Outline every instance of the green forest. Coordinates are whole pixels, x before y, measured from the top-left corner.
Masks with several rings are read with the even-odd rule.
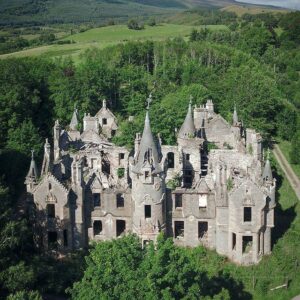
[[[40,164],[45,138],[52,137],[52,127],[57,118],[64,126],[69,124],[75,104],[82,120],[84,113],[95,114],[101,107],[103,99],[107,99],[109,106],[118,117],[120,133],[113,138],[114,143],[132,149],[136,132],[142,132],[147,97],[151,92],[153,97],[150,112],[153,133],[160,134],[164,144],[174,144],[176,140],[175,129],[180,127],[184,119],[190,96],[197,105],[213,100],[216,111],[230,122],[235,104],[244,126],[254,128],[262,134],[267,148],[275,141],[282,141],[290,145],[288,155],[293,165],[300,167],[300,11],[284,14],[268,14],[248,15],[238,18],[227,14],[223,22],[221,13],[215,24],[226,24],[230,30],[211,31],[207,28],[192,31],[187,39],[177,38],[160,41],[129,42],[101,49],[91,48],[84,52],[76,63],[69,57],[51,59],[40,57],[12,58],[0,60],[0,272],[0,299],[19,300],[23,299],[38,300],[44,295],[59,295],[75,299],[288,299],[300,293],[300,208],[296,197],[275,160],[271,158],[278,184],[275,232],[273,236],[273,253],[256,266],[246,267],[236,266],[214,252],[201,247],[190,249],[174,246],[172,240],[161,236],[156,248],[151,244],[143,250],[136,236],[130,235],[116,240],[90,245],[90,249],[73,253],[62,259],[37,251],[34,246],[31,224],[28,216],[21,206],[25,196],[24,179],[29,167],[31,151],[33,148]],[[271,289],[288,281],[288,288],[272,291]],[[129,122],[129,116],[135,117]]]

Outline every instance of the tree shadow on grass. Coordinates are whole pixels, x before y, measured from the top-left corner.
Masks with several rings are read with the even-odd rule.
[[[277,203],[275,209],[274,223],[275,227],[272,231],[272,248],[277,242],[286,232],[291,226],[292,223],[296,217],[297,216],[296,211],[296,204],[293,205],[286,209],[283,209],[282,205],[277,201],[280,197],[280,195],[278,191],[282,185],[283,183],[283,176],[276,172],[276,178],[277,182],[276,195]]]

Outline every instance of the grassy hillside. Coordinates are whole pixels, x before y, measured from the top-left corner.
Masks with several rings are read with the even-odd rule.
[[[64,38],[73,40],[76,43],[61,45],[51,45],[39,47],[8,54],[0,55],[0,58],[15,57],[34,56],[43,55],[49,57],[54,57],[66,55],[71,55],[77,57],[85,50],[90,47],[95,47],[102,48],[124,42],[128,41],[147,40],[160,40],[177,37],[185,37],[189,35],[193,28],[200,29],[201,25],[196,27],[187,25],[162,24],[152,27],[146,26],[144,30],[130,30],[124,25],[109,26],[105,27],[91,29],[84,32],[72,35]],[[227,27],[223,25],[211,25],[207,27],[212,30],[227,29]]]
[[[267,7],[258,6],[252,5],[254,6],[246,5],[248,6],[242,5],[230,5],[220,9],[223,11],[232,12],[238,15],[238,16],[242,16],[244,14],[251,14],[270,13],[286,13],[290,11],[286,9],[279,9]]]
[[[184,10],[197,7],[204,7],[208,8],[217,7],[219,8],[235,4],[234,0],[140,0],[9,0],[0,0],[0,26],[23,25],[38,25],[64,23],[81,23],[85,22],[89,23],[104,24],[111,19],[122,21],[126,20],[131,17],[138,17],[143,18],[151,16],[166,16]]]

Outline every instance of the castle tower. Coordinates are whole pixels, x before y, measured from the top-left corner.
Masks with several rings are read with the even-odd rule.
[[[37,184],[38,177],[38,173],[36,163],[34,157],[34,150],[32,150],[32,156],[29,170],[26,177],[25,182],[27,188],[27,192],[31,193],[33,189]]]
[[[155,242],[159,232],[165,230],[166,214],[166,200],[165,175],[160,164],[160,155],[152,134],[149,117],[149,113],[147,110],[145,121],[144,129],[138,149],[138,153],[136,153],[131,163],[131,170],[130,175],[132,179],[132,191],[133,209],[132,220],[133,224],[132,228],[134,233],[138,234],[142,239],[144,244],[151,240]]]
[[[199,138],[195,138],[196,129],[194,123],[192,111],[192,103],[190,98],[188,111],[183,124],[180,129],[177,140],[178,144],[179,150],[182,154],[182,187],[190,188],[193,184],[196,178],[196,182],[201,174],[201,142]]]

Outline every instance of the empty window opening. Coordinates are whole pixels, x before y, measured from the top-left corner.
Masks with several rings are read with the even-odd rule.
[[[93,195],[93,199],[94,207],[101,207],[101,198],[100,193],[94,193]]]
[[[112,130],[111,132],[111,136],[114,137],[116,134],[116,130]]]
[[[208,222],[198,222],[198,237],[199,239],[203,239],[207,238],[208,230]]]
[[[207,206],[207,196],[206,194],[202,194],[200,195],[199,196],[199,208],[206,208]]]
[[[48,232],[48,248],[51,249],[57,249],[57,232]]]
[[[105,118],[102,119],[102,124],[105,125],[107,125],[107,119]]]
[[[145,218],[151,218],[151,205],[145,205],[145,209],[144,207],[145,213]]]
[[[184,237],[184,221],[175,221],[174,224],[174,232],[175,238],[180,238]]]
[[[102,159],[102,172],[108,175],[110,175],[110,162],[106,159]]]
[[[182,208],[182,194],[175,194],[175,208]]]
[[[248,253],[252,251],[252,236],[243,236],[243,242],[242,247],[243,253]]]
[[[250,207],[244,207],[244,222],[251,222],[252,220],[252,208]]]
[[[150,172],[149,171],[145,171],[145,179],[149,178],[150,174]]]
[[[144,248],[150,244],[150,240],[143,240],[143,248]]]
[[[186,161],[190,161],[190,154],[187,154],[185,155]]]
[[[50,182],[48,186],[49,191],[53,190],[52,189],[52,186]]]
[[[167,162],[168,168],[174,168],[175,163],[174,158],[174,153],[171,152],[167,154]]]
[[[64,247],[68,247],[68,231],[66,228],[63,232],[64,243]]]
[[[47,204],[47,214],[48,218],[55,218],[55,204]]]
[[[236,248],[236,234],[234,233],[232,233],[232,250],[235,250]]]
[[[184,182],[187,187],[190,187],[192,185],[193,179],[193,171],[191,170],[185,170],[184,173]]]
[[[124,198],[122,194],[117,194],[116,199],[117,204],[117,208],[124,208]]]
[[[119,153],[119,161],[121,161],[125,159],[125,153]]]
[[[102,232],[102,222],[98,220],[96,221],[94,221],[93,226],[94,237],[96,235],[100,235]]]
[[[125,232],[126,228],[126,222],[123,220],[117,220],[116,223],[116,235],[119,236],[123,234]]]
[[[117,173],[118,178],[124,178],[125,174],[125,168],[118,168]]]

